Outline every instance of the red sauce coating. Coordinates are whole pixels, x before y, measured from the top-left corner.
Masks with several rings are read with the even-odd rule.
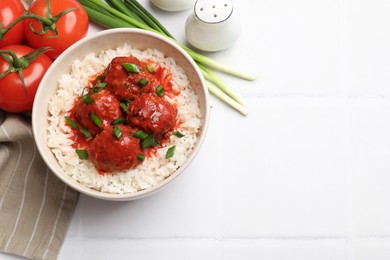
[[[166,75],[165,70],[159,66],[153,66],[153,72],[148,71],[147,67],[145,66],[150,65],[139,60],[133,56],[128,57],[117,57],[112,60],[105,73],[105,81],[107,84],[106,89],[108,89],[121,99],[128,99],[132,100],[143,93],[154,93],[158,85],[163,85],[167,92],[172,88],[170,81],[165,79]],[[128,72],[122,65],[126,63],[135,65],[141,70],[137,73]],[[142,79],[148,81],[147,85],[143,86],[139,84]]]
[[[176,123],[176,119],[177,111],[176,107],[171,104],[163,98],[152,94],[142,94],[130,103],[129,110],[127,116],[127,120],[131,125],[140,129],[150,134],[152,133],[155,134],[156,139],[161,139],[167,134],[173,131]]]
[[[81,125],[87,129],[94,135],[98,134],[100,131],[110,125],[113,120],[123,117],[123,114],[120,108],[120,103],[113,94],[108,91],[104,89],[97,93],[88,95],[88,97],[92,100],[92,103],[88,103],[81,98],[79,100],[76,105],[74,109],[76,118]],[[101,120],[101,126],[99,127],[92,119],[92,114],[97,115]]]
[[[84,149],[88,154],[88,158],[95,166],[99,174],[110,173],[134,168],[142,162],[140,155],[147,157],[152,155],[155,147],[142,148],[142,140],[134,136],[134,133],[140,130],[154,137],[159,145],[163,145],[177,125],[177,108],[155,92],[156,88],[161,85],[164,90],[164,95],[168,95],[172,100],[178,93],[173,91],[171,80],[172,76],[168,70],[152,62],[141,61],[132,56],[114,58],[102,74],[91,80],[88,88],[86,88],[87,98],[80,97],[76,102],[69,117],[77,123],[78,129],[72,129],[73,133],[74,149]],[[134,64],[139,68],[139,72],[129,72],[124,68],[123,63]],[[82,129],[90,132],[91,136],[87,137],[82,134]],[[116,135],[114,131],[115,127],[119,128],[120,138]],[[94,88],[98,83],[103,83],[103,88]],[[148,82],[140,85],[140,80]],[[93,115],[99,119],[93,120]]]
[[[89,146],[89,158],[94,164],[97,170],[101,173],[115,171],[119,171],[137,166],[140,162],[137,158],[138,154],[142,154],[140,146],[140,139],[133,137],[134,130],[127,126],[123,125],[118,125],[122,133],[121,138],[117,138],[114,134],[113,126],[108,127],[105,129],[92,140]]]

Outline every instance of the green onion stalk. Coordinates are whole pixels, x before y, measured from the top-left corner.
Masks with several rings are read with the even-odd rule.
[[[136,0],[78,0],[84,7],[88,14],[90,20],[106,28],[137,28],[146,30],[160,34],[171,39],[186,51],[196,63],[200,69],[205,79],[209,91],[223,101],[242,114],[247,115],[248,111],[245,107],[244,99],[238,94],[216,73],[212,69],[246,80],[255,80],[254,76],[240,71],[234,68],[228,66],[196,52],[188,47],[176,41],[166,28],[149,12]]]

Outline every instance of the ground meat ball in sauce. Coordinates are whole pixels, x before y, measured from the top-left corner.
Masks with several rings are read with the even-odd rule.
[[[74,148],[84,148],[89,154],[88,158],[95,166],[99,174],[110,173],[127,170],[137,167],[141,162],[137,157],[141,154],[148,157],[152,150],[148,149],[142,150],[141,140],[133,136],[136,131],[141,130],[154,137],[158,144],[163,142],[176,127],[177,108],[164,98],[157,95],[156,88],[162,85],[165,95],[172,98],[179,93],[173,90],[171,80],[172,75],[168,70],[152,62],[143,62],[131,56],[114,58],[105,70],[93,80],[89,84],[95,86],[101,85],[103,89],[96,93],[87,95],[94,101],[88,102],[81,97],[73,109],[72,113],[80,127],[76,129]],[[124,68],[123,63],[135,64],[139,68],[139,72],[129,72]],[[114,134],[115,126],[111,124],[118,119],[121,125],[116,125],[121,129],[122,136],[118,137]],[[86,137],[78,132],[82,126],[92,133],[92,137]],[[91,118],[93,113],[102,121],[100,128]],[[148,84],[140,84],[140,79],[145,79]]]
[[[151,74],[146,68],[146,64],[143,62],[132,56],[128,57],[117,57],[112,60],[107,69],[104,76],[104,80],[107,84],[106,88],[113,92],[116,96],[122,99],[134,99],[141,94],[147,92],[154,92],[156,88],[160,83],[155,72]],[[122,66],[126,63],[130,64],[134,64],[141,70],[137,73],[129,72]],[[141,86],[139,82],[143,79],[148,81],[147,85]]]
[[[78,102],[75,107],[75,116],[82,126],[88,130],[94,135],[98,134],[100,131],[110,125],[113,120],[123,117],[119,102],[108,90],[103,90],[99,92],[94,94],[90,94],[89,97],[94,101],[89,104],[81,98]],[[99,127],[92,121],[91,116],[92,112],[101,119],[101,127]]]
[[[163,98],[152,94],[143,94],[130,103],[127,119],[130,125],[141,129],[148,133],[154,133],[156,138],[157,139],[161,139],[165,135],[173,130],[175,126],[176,122],[177,111],[176,107]]]
[[[104,173],[114,171],[123,171],[137,166],[141,161],[137,158],[138,154],[142,154],[140,146],[140,139],[133,137],[134,130],[127,126],[123,125],[118,125],[123,135],[118,139],[114,134],[114,126],[108,127],[95,137],[89,146],[88,150],[90,159],[94,164],[99,173]]]

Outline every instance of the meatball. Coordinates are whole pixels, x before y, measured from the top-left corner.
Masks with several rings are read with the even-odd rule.
[[[101,130],[110,125],[113,120],[123,117],[122,112],[120,108],[120,102],[108,91],[103,89],[103,90],[97,93],[88,95],[90,101],[81,98],[76,105],[75,110],[75,116],[79,123],[88,130],[94,135],[98,134]],[[93,117],[101,121],[100,125],[96,122],[93,121]]]
[[[117,57],[112,60],[107,69],[105,73],[104,81],[107,83],[106,88],[113,92],[118,98],[123,99],[128,99],[132,100],[141,94],[145,92],[150,92],[155,90],[160,83],[145,67],[147,65],[133,56],[128,57]],[[138,72],[130,72],[125,69],[124,66],[125,63],[136,65],[139,70]]]
[[[114,126],[108,127],[95,137],[89,146],[88,150],[90,159],[94,164],[99,173],[103,173],[127,170],[136,167],[141,161],[136,157],[142,153],[140,146],[140,139],[133,137],[134,130],[127,126],[123,125],[118,125],[119,128],[122,134],[119,139],[114,133]]]
[[[163,98],[156,96],[152,94],[143,94],[130,103],[127,118],[127,122],[131,125],[135,127],[139,128],[150,134],[153,133],[156,139],[161,139],[165,135],[173,130],[175,126],[176,122],[177,111],[176,107]]]

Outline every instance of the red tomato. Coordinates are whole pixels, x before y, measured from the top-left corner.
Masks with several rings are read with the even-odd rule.
[[[61,53],[71,45],[85,36],[88,30],[88,16],[85,10],[81,4],[74,0],[36,0],[29,6],[29,11],[34,14],[43,17],[47,17],[47,15],[54,17],[65,10],[72,8],[76,9],[61,16],[57,21],[49,18],[54,25],[58,33],[58,37],[52,30],[48,30],[45,34],[39,34],[43,28],[43,24],[35,19],[26,19],[24,23],[24,32],[29,45],[35,48],[51,46],[52,50],[47,52],[46,54],[53,59],[57,58]],[[48,7],[47,5],[48,1],[50,5],[51,15],[48,12]]]
[[[21,1],[19,0],[0,0],[0,21],[3,29],[9,25],[13,22],[24,13],[25,9]],[[19,44],[23,42],[24,38],[23,26],[23,22],[18,22],[1,38],[0,43],[0,47],[13,44]]]
[[[32,107],[36,91],[43,76],[52,63],[52,61],[46,54],[42,54],[33,61],[25,68],[22,71],[26,88],[24,86],[18,73],[19,72],[10,72],[0,79],[0,109],[10,112],[16,113],[30,111]],[[27,54],[34,50],[30,47],[21,45],[11,45],[0,48],[0,52],[3,50],[9,50],[14,52],[18,58]],[[10,67],[10,65],[5,59],[0,57],[0,75]]]

